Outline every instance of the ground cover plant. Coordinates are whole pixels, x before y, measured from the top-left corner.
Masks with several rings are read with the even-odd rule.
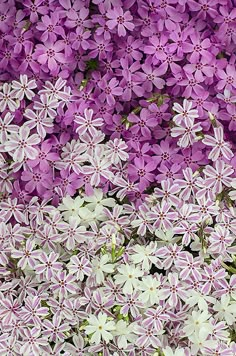
[[[236,352],[236,211],[235,207],[236,193],[236,2],[232,0],[29,0],[0,0],[0,355],[46,356],[50,355],[179,356],[234,356]]]

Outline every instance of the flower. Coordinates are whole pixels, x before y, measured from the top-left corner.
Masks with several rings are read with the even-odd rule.
[[[92,137],[93,136],[96,135],[96,128],[102,126],[103,124],[103,119],[101,118],[92,119],[93,115],[93,110],[91,109],[85,109],[84,113],[84,117],[80,116],[81,115],[76,116],[75,121],[79,126],[76,130],[77,133],[81,135],[85,134],[88,131]]]
[[[51,41],[47,41],[43,44],[37,44],[36,47],[35,51],[32,57],[34,59],[38,61],[43,67],[44,68],[48,68],[52,74],[56,74],[60,64],[66,63],[66,59],[64,53],[62,52],[64,48],[63,44],[58,41],[54,43],[50,42]]]
[[[124,12],[122,8],[117,6],[112,10],[108,10],[106,14],[107,18],[109,19],[106,23],[109,29],[114,29],[117,25],[118,29],[118,36],[122,37],[126,35],[126,29],[131,30],[132,32],[135,27],[134,23],[132,22],[133,18],[133,17],[129,11]]]
[[[137,337],[134,333],[135,323],[128,324],[127,322],[123,320],[119,320],[116,324],[116,327],[114,331],[112,331],[112,333],[113,335],[118,337],[117,340],[118,347],[121,348],[126,349],[128,345],[128,343],[133,343],[136,341]]]
[[[171,136],[173,137],[177,137],[181,136],[178,141],[178,145],[181,147],[185,148],[197,141],[198,139],[197,133],[203,130],[200,123],[196,123],[195,125],[193,120],[187,120],[187,119],[180,125],[182,126],[175,127],[171,129]]]
[[[28,80],[28,79],[27,75],[20,75],[20,79],[18,83],[18,81],[14,81],[12,82],[12,86],[13,90],[12,93],[17,99],[22,100],[25,95],[27,99],[31,100],[35,95],[35,94],[32,89],[38,88],[35,80]]]
[[[184,98],[183,105],[182,107],[179,103],[174,103],[173,108],[173,110],[177,112],[178,114],[173,117],[173,122],[174,120],[175,124],[181,126],[182,122],[183,121],[187,122],[191,122],[196,118],[198,118],[198,111],[195,109],[191,109],[192,107],[192,102],[189,101],[185,99]]]
[[[26,158],[33,160],[34,159],[38,156],[38,152],[36,148],[31,146],[33,146],[37,145],[40,141],[40,137],[36,134],[34,134],[30,136],[30,130],[28,126],[24,125],[19,128],[19,132],[17,133],[13,133],[8,137],[8,141],[6,141],[4,145],[5,151],[10,153],[9,154],[13,157],[13,160],[17,162],[21,162]]]
[[[85,328],[85,332],[87,335],[91,335],[91,337],[90,342],[93,343],[98,344],[103,340],[107,343],[114,338],[111,332],[116,329],[115,322],[113,321],[109,321],[107,315],[101,312],[100,312],[97,317],[94,315],[90,315],[88,319],[89,326],[88,324]]]
[[[162,350],[164,354],[164,356],[185,356],[186,354],[184,349],[182,348],[177,347],[177,349],[173,350],[168,346]]]
[[[185,325],[183,329],[184,335],[188,337],[193,334],[195,335],[200,331],[204,329],[207,335],[207,333],[211,333],[212,329],[212,327],[210,323],[209,322],[210,315],[207,310],[202,310],[204,311],[192,311],[192,312],[191,316],[189,316],[185,323]]]
[[[115,284],[123,284],[123,292],[129,294],[131,294],[136,287],[137,289],[137,287],[139,283],[139,278],[143,276],[144,272],[140,270],[140,268],[133,265],[124,264],[126,265],[122,265],[117,268],[118,272],[119,273],[114,276],[115,280]]]
[[[81,210],[81,208],[84,203],[84,199],[83,199],[80,197],[79,196],[74,199],[68,195],[62,199],[62,205],[61,203],[58,207],[59,210],[63,212],[63,216],[66,221],[70,221],[69,220],[70,217],[74,217],[77,219],[78,223],[80,222],[80,218],[79,214]]]
[[[230,148],[230,144],[224,140],[224,135],[222,126],[217,128],[214,128],[214,132],[215,138],[206,134],[202,142],[208,146],[214,147],[213,148],[210,152],[208,157],[214,161],[216,161],[219,157],[223,157],[227,159],[225,160],[229,160],[233,157],[233,153]]]
[[[222,295],[220,301],[216,301],[216,302],[213,307],[213,309],[217,312],[216,317],[220,319],[218,320],[225,320],[228,325],[232,325],[234,323],[236,315],[236,300],[232,300],[231,302],[231,299],[229,295]]]
[[[103,255],[100,259],[95,257],[92,262],[92,272],[94,275],[96,282],[99,284],[103,283],[105,279],[104,274],[105,273],[111,273],[114,271],[114,267],[112,264],[108,263],[109,259],[109,257],[106,253],[106,255]]]

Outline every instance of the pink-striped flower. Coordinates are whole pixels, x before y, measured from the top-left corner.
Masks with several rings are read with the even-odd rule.
[[[91,109],[87,109],[87,107],[84,111],[84,117],[79,115],[77,117],[76,115],[75,122],[80,126],[78,127],[77,127],[76,131],[79,135],[83,135],[84,134],[88,131],[92,137],[93,136],[96,135],[97,131],[96,127],[101,127],[103,124],[104,123],[102,118],[97,118],[93,119],[93,110]]]
[[[171,136],[174,137],[179,137],[178,144],[181,147],[185,148],[193,144],[196,140],[197,142],[198,138],[196,134],[202,130],[200,123],[196,123],[196,124],[191,120],[186,120],[180,124],[182,126],[178,126],[171,129]]]
[[[83,281],[85,275],[87,276],[91,275],[92,270],[92,266],[89,260],[85,257],[84,256],[80,258],[77,256],[72,256],[68,265],[67,266],[70,274],[75,275],[78,280]]]
[[[33,160],[34,159],[38,156],[38,150],[34,147],[33,146],[37,145],[40,141],[40,137],[36,134],[34,134],[30,136],[30,129],[28,126],[24,125],[19,128],[19,132],[17,133],[12,133],[9,137],[8,141],[6,141],[4,145],[5,151],[9,153],[13,158],[14,162],[21,162],[26,158]]]
[[[170,305],[170,306],[175,307],[177,304],[179,299],[185,300],[187,298],[187,294],[185,286],[179,281],[177,273],[169,273],[168,276],[168,281],[163,287],[160,293],[161,293],[161,298],[168,298],[167,301]]]
[[[12,83],[13,93],[17,99],[21,100],[25,97],[30,100],[35,96],[35,94],[32,89],[35,89],[37,86],[36,82],[34,79],[28,80],[28,79],[27,75],[23,74],[25,75],[20,75],[20,77],[19,81],[14,80]]]
[[[56,275],[51,278],[52,285],[51,287],[52,291],[56,294],[58,294],[64,297],[67,297],[69,293],[70,294],[75,294],[77,289],[76,290],[75,281],[75,277],[71,275],[67,275],[65,271],[61,271],[63,272],[58,272]]]
[[[234,173],[234,169],[230,166],[226,164],[225,163],[225,162],[221,160],[217,160],[214,167],[207,165],[205,169],[204,168],[204,173],[206,176],[206,183],[207,185],[212,187],[213,191],[216,194],[220,194],[218,193],[222,192],[223,186],[224,185],[230,188],[232,179],[230,176]]]
[[[20,349],[20,353],[23,355],[39,355],[41,352],[41,346],[43,345],[47,345],[49,341],[45,338],[40,337],[41,335],[41,330],[36,327],[31,328],[33,329],[28,328],[23,330],[22,337],[22,345]]]
[[[159,228],[157,229],[163,228],[166,230],[170,229],[173,227],[171,221],[175,220],[178,216],[177,212],[171,211],[171,206],[167,203],[163,201],[162,201],[160,205],[159,201],[154,207],[152,207],[151,211],[147,213],[147,217],[152,221],[154,221],[153,226],[155,228]]]
[[[54,315],[52,319],[52,323],[50,320],[45,320],[43,323],[44,330],[42,332],[43,336],[45,336],[50,339],[49,340],[54,342],[59,341],[65,341],[63,340],[67,337],[66,336],[64,333],[69,330],[70,330],[70,327],[68,323],[61,323],[61,318],[56,315]]]
[[[222,127],[217,127],[219,128],[214,128],[214,133],[215,137],[208,135],[205,136],[202,142],[206,145],[212,147],[213,147],[211,151],[208,156],[209,159],[212,159],[212,161],[216,161],[219,157],[223,157],[229,160],[233,157],[233,153],[231,149],[230,150],[230,146],[229,142],[225,141],[224,136],[224,132]]]
[[[28,325],[30,324],[34,326],[40,327],[42,323],[42,318],[43,318],[48,315],[48,310],[50,310],[46,307],[42,307],[40,298],[37,296],[28,296],[24,301],[24,305],[20,311],[20,316]]]
[[[27,265],[33,269],[34,268],[41,253],[39,250],[34,250],[36,244],[35,240],[27,239],[25,247],[21,250],[16,250],[12,252],[12,257],[15,258],[19,259],[17,266],[21,268],[21,269],[25,269]]]
[[[59,253],[52,252],[48,255],[44,252],[43,252],[38,256],[38,260],[42,263],[36,264],[35,269],[36,274],[40,274],[38,275],[46,279],[47,281],[51,279],[56,273],[62,270],[63,263],[57,262],[57,261],[59,257]]]
[[[173,117],[173,121],[174,121],[176,125],[181,125],[183,121],[190,122],[190,123],[194,121],[195,118],[198,118],[198,111],[195,109],[191,109],[192,107],[192,102],[189,101],[185,99],[184,98],[183,105],[182,107],[179,103],[174,103],[173,108],[173,110],[177,112],[177,114]]]

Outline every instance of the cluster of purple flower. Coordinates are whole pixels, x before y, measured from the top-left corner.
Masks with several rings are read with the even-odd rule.
[[[236,142],[234,135],[236,128],[236,9],[234,0],[22,0],[1,0],[0,5],[0,265],[0,354],[8,356],[62,355],[167,356],[235,356],[236,352],[236,238]]]

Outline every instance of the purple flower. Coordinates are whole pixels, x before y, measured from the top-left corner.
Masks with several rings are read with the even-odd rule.
[[[42,17],[42,22],[38,22],[36,26],[36,27],[38,31],[43,32],[40,37],[41,42],[47,42],[52,43],[56,41],[57,40],[57,36],[62,34],[62,27],[58,26],[59,18],[59,13],[57,12],[53,12],[55,13],[51,13],[51,16],[46,15]]]
[[[116,103],[114,95],[115,96],[121,96],[123,92],[123,89],[119,86],[119,82],[117,79],[113,78],[108,82],[105,77],[98,83],[99,88],[101,88],[103,92],[99,95],[99,99],[103,102],[106,101],[108,105],[112,106]]]
[[[56,74],[60,64],[66,63],[66,59],[64,53],[63,54],[64,47],[62,43],[56,42],[54,44],[48,41],[43,45],[42,44],[38,44],[32,58],[37,60],[39,63],[43,65],[43,68],[49,69],[52,74]]]
[[[231,90],[234,88],[236,88],[236,79],[235,70],[233,66],[228,64],[225,70],[225,72],[223,69],[219,69],[217,72],[217,74],[220,79],[217,85],[217,88],[220,90],[224,89]]]
[[[109,19],[106,23],[109,29],[114,29],[117,25],[118,29],[118,36],[122,37],[126,35],[126,29],[130,31],[133,31],[135,27],[134,23],[132,23],[133,17],[129,11],[124,12],[122,8],[123,7],[116,7],[112,10],[108,10],[106,14],[107,18]]]
[[[141,189],[144,188],[144,189],[148,187],[150,183],[150,182],[154,181],[155,176],[152,172],[154,171],[156,167],[156,163],[153,161],[146,163],[142,157],[138,158],[134,158],[134,166],[133,164],[128,166],[128,170],[130,178],[131,179],[135,181],[139,181],[139,185]]]

